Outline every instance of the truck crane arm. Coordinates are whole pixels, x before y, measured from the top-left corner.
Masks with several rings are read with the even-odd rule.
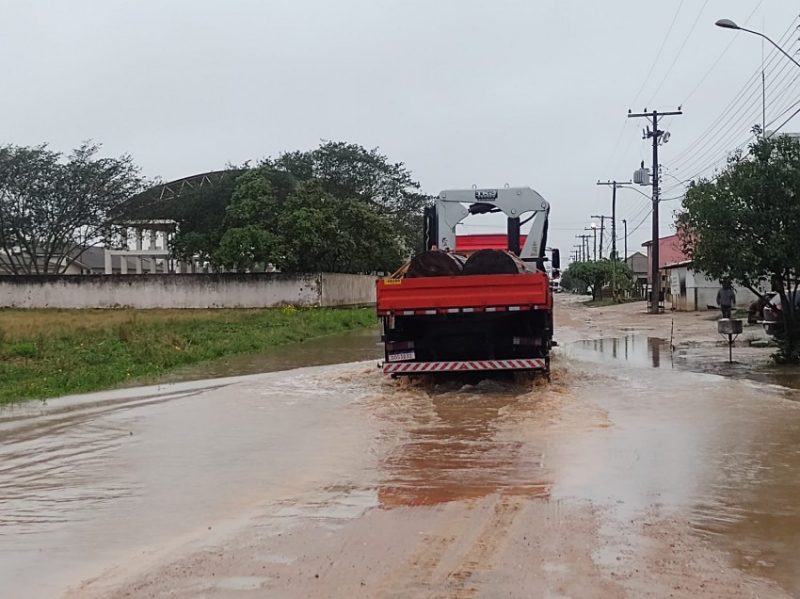
[[[529,187],[508,187],[495,189],[445,190],[438,195],[433,206],[425,210],[425,247],[430,250],[435,246],[446,251],[456,249],[456,226],[471,214],[480,214],[502,212],[507,215],[508,250],[527,262],[536,261],[541,269],[541,263],[544,259],[550,205],[540,194]],[[524,246],[520,248],[520,237],[521,217],[531,215],[525,222],[532,219],[533,223],[525,241]]]

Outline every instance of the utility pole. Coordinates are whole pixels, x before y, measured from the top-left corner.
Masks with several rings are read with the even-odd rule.
[[[593,224],[591,227],[586,227],[585,230],[588,231],[592,231],[593,235],[593,248],[594,246],[593,257],[594,261],[597,261],[597,226]]]
[[[599,256],[602,261],[603,255],[603,246],[604,242],[603,241],[605,226],[605,221],[610,218],[609,216],[600,214],[602,215],[592,215],[591,218],[595,218],[600,219],[600,247]]]
[[[627,236],[627,220],[622,218],[622,222],[624,227],[624,261],[627,265],[628,250],[627,245],[628,234]]]
[[[581,239],[581,245],[584,258],[584,261],[588,261],[589,257],[589,252],[588,239],[592,236],[584,234],[585,235],[576,235],[576,237]]]
[[[632,181],[619,182],[615,180],[612,181],[602,182],[598,180],[597,183],[598,186],[610,186],[612,189],[612,208],[611,221],[612,225],[611,230],[612,247],[611,252],[611,259],[616,261],[617,257],[616,241],[617,239],[616,232],[616,193],[618,188],[623,186],[632,184]]]
[[[578,262],[583,261],[583,244],[582,242],[580,246],[576,244],[572,247],[576,248],[574,251],[576,256],[576,260],[574,261]]]
[[[660,177],[658,155],[658,148],[660,143],[664,143],[669,139],[669,135],[658,129],[659,118],[666,116],[674,116],[683,114],[680,108],[676,111],[660,112],[656,110],[649,112],[645,109],[644,113],[632,113],[629,108],[628,118],[647,118],[651,120],[652,130],[648,126],[643,135],[643,139],[652,138],[652,153],[653,157],[652,172],[652,234],[650,271],[651,275],[651,287],[650,310],[653,314],[659,314],[660,286],[659,257],[659,182]]]

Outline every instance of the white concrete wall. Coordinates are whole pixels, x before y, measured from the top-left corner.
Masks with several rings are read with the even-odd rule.
[[[672,308],[679,311],[707,310],[709,306],[715,306],[717,293],[721,287],[721,283],[717,280],[710,279],[703,273],[696,272],[687,266],[678,266],[670,269],[671,289],[675,288],[674,282],[685,279],[685,292],[680,295],[672,294],[671,303]],[[737,307],[745,308],[757,298],[750,290],[739,286],[734,286]]]
[[[276,273],[254,274],[112,275],[63,276],[0,276],[0,307],[29,308],[214,308],[259,308],[285,305],[304,306],[338,306],[375,304],[375,278],[364,275],[327,274],[307,274],[291,275]]]
[[[361,304],[375,305],[376,299],[376,277],[333,273],[322,273],[321,278],[321,305],[328,306],[335,306]]]

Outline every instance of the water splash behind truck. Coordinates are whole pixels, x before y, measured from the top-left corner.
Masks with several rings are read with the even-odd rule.
[[[545,270],[549,203],[530,187],[495,189],[447,190],[440,193],[424,214],[425,250],[391,276],[377,281],[377,313],[382,322],[385,353],[383,372],[394,376],[457,371],[538,371],[549,373],[553,331],[553,300],[549,277]],[[507,218],[507,232],[502,247],[498,247],[497,236],[475,236],[459,245],[455,227],[468,216],[503,212]],[[531,225],[527,236],[521,235],[521,227],[530,221]],[[559,268],[557,251],[553,255],[552,270]],[[488,243],[481,247],[481,237]]]

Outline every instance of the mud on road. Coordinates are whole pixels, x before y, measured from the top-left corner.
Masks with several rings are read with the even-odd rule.
[[[560,347],[554,362],[553,381],[410,382],[385,380],[369,361],[115,392],[4,411],[0,417],[0,588],[10,597],[576,597],[786,597],[800,595],[800,448],[800,404],[793,388],[762,378],[767,350],[742,350],[748,362],[722,372],[726,350],[715,345],[714,323],[705,314],[645,316],[638,304],[590,310],[562,296],[556,314]]]

